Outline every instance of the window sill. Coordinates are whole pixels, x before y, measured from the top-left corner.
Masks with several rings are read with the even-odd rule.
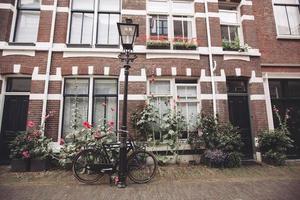
[[[27,43],[23,42],[25,43],[21,42],[9,42],[8,44],[11,46],[36,46],[36,44],[34,43]]]
[[[96,44],[95,47],[98,48],[120,48],[120,45],[108,45]]]
[[[93,46],[90,44],[73,44],[67,43],[66,46],[72,48],[90,48]]]
[[[300,34],[299,36],[287,35],[279,35],[275,38],[279,39],[294,40],[299,40],[300,38]]]

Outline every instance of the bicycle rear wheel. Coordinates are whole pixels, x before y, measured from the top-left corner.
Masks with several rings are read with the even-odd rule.
[[[145,151],[141,150],[139,151],[135,151],[128,159],[128,176],[133,182],[141,184],[142,183],[146,183],[148,182],[155,176],[157,168],[157,161],[155,157],[152,153]]]
[[[95,166],[99,166],[100,164],[107,163],[107,162],[104,156],[99,152],[92,149],[88,149],[80,152],[76,155],[73,161],[73,164],[72,169],[74,177],[78,180],[83,183],[90,184],[97,182],[99,179],[103,177],[104,173],[103,173]]]

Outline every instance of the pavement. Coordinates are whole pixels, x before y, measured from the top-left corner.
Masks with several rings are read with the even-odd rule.
[[[94,185],[85,185],[80,183],[74,179],[70,171],[56,170],[47,172],[35,173],[14,173],[10,172],[8,167],[0,167],[0,199],[5,200],[103,200],[115,199],[126,200],[201,200],[250,200],[255,199],[260,200],[300,200],[300,164],[290,164],[283,167],[275,167],[266,165],[260,166],[245,166],[241,168],[233,169],[213,169],[202,166],[175,165],[160,167],[154,180],[147,184],[135,184],[128,182],[127,188],[121,189],[109,185],[108,177],[104,177],[100,182]]]

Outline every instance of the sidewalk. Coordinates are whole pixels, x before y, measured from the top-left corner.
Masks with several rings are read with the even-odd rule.
[[[211,169],[201,166],[174,166],[160,167],[157,175],[153,181],[147,184],[140,185],[129,183],[127,189],[120,189],[109,186],[107,178],[104,178],[99,184],[93,185],[84,185],[79,183],[73,179],[71,172],[61,171],[55,171],[40,173],[14,173],[8,172],[8,167],[0,167],[0,199],[7,200],[79,200],[88,200],[101,199],[106,200],[110,199],[139,200],[143,199],[160,200],[186,200],[215,199],[238,200],[263,199],[261,200],[276,199],[295,200],[300,199],[300,164],[282,167],[262,166],[247,166],[237,169],[226,169],[222,170],[216,169]]]

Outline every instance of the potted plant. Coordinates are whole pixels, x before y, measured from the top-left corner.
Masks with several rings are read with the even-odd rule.
[[[43,171],[48,170],[49,166],[49,160],[51,152],[51,150],[49,147],[49,143],[53,140],[44,136],[43,137],[39,131],[35,131],[37,132],[34,132],[33,137],[31,141],[32,145],[31,146],[30,152],[31,158],[30,167],[30,171],[34,172],[39,171]]]
[[[234,41],[229,41],[225,39],[223,39],[222,44],[223,50],[226,51],[234,51],[243,52],[247,52],[250,47],[246,44],[243,46],[240,45],[240,43],[239,39],[235,39]]]
[[[26,132],[22,133],[21,133],[11,142],[10,147],[11,171],[16,172],[22,172],[29,171],[30,157],[29,149],[28,136]]]
[[[173,44],[173,49],[176,50],[196,50],[197,46],[196,42],[192,40],[190,40],[176,39]]]
[[[167,40],[148,40],[146,44],[148,50],[149,49],[170,49],[170,42]]]

